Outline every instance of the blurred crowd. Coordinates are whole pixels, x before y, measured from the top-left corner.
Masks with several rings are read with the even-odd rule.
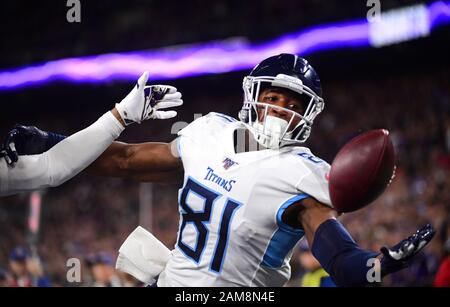
[[[330,162],[341,146],[352,137],[368,129],[385,128],[391,132],[397,155],[396,178],[383,195],[369,206],[357,212],[344,215],[340,218],[362,248],[377,250],[383,245],[392,245],[415,232],[417,228],[430,221],[437,230],[437,235],[430,245],[414,260],[412,266],[385,279],[383,286],[420,286],[449,285],[450,255],[450,138],[450,74],[447,68],[367,77],[359,80],[335,80],[324,84],[325,111],[318,117],[307,145],[318,156]],[[28,194],[0,199],[0,284],[14,286],[139,286],[135,280],[114,270],[115,257],[123,240],[139,224],[150,230],[168,247],[174,247],[178,227],[177,186],[150,184],[145,185],[122,179],[98,178],[81,175],[60,187],[43,191],[43,205],[37,255],[33,256],[27,248],[27,236]],[[311,285],[314,280],[322,280],[323,285],[331,285],[315,260],[310,254],[304,243],[300,243],[292,258],[293,273],[289,286]],[[202,100],[189,102],[190,110],[200,110],[204,114],[217,108],[234,116],[241,103],[238,84],[235,92],[220,93],[220,100],[213,97],[218,94],[206,91]],[[70,267],[67,260],[77,258],[81,265],[81,281],[69,282],[66,275]],[[156,132],[142,131],[141,137],[151,140],[167,139],[171,128],[167,127]],[[36,122],[51,120],[43,115]],[[128,137],[139,134],[137,128]],[[183,120],[193,120],[191,115]],[[207,101],[216,101],[214,106]]]

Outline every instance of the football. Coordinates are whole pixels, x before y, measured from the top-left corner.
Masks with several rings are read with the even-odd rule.
[[[339,212],[350,212],[355,211],[369,204],[382,194],[393,178],[395,170],[395,154],[393,145],[388,131],[383,129],[369,131],[357,136],[344,145],[333,160],[329,176],[329,189],[331,201],[335,209]]]

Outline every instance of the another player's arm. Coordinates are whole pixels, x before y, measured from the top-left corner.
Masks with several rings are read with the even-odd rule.
[[[128,144],[120,142],[115,142],[95,161],[86,169],[89,174],[100,176],[133,178],[138,181],[151,182],[178,183],[182,180],[183,174],[183,166],[177,151],[177,139],[170,143],[164,143],[150,142],[138,144]]]

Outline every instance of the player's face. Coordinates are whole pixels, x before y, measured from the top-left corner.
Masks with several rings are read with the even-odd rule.
[[[258,101],[261,102],[279,107],[282,107],[280,108],[269,108],[266,114],[286,120],[288,122],[293,118],[290,126],[288,129],[288,131],[292,130],[299,123],[301,119],[299,116],[295,116],[292,112],[288,112],[282,109],[283,108],[287,109],[299,114],[303,114],[305,110],[305,104],[299,95],[293,92],[286,89],[280,88],[268,88],[263,90],[259,96]],[[261,106],[258,110],[258,116],[260,121],[263,122],[265,114],[265,109]]]

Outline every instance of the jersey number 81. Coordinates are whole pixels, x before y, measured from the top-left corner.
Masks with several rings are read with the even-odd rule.
[[[180,249],[185,255],[193,260],[198,264],[205,248],[209,232],[207,225],[211,219],[211,215],[214,204],[222,195],[200,184],[191,178],[190,177],[182,191],[180,199],[180,206],[182,209],[182,219],[177,244]],[[212,272],[220,273],[226,251],[229,235],[229,227],[234,213],[239,207],[241,203],[228,198],[225,204],[220,220],[218,232],[218,237],[210,264],[210,268]],[[192,223],[197,231],[196,245],[193,249],[184,243],[182,239],[183,231],[188,223]],[[189,193],[194,193],[204,200],[204,207],[203,211],[194,211],[186,202]]]

